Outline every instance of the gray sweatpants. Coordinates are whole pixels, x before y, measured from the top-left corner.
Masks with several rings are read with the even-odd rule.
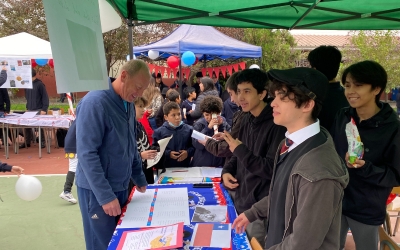
[[[342,215],[341,220],[340,243],[340,249],[344,249],[348,231],[350,227],[350,229],[354,239],[356,248],[358,250],[378,250],[379,236],[378,229],[379,231],[379,226],[369,225],[358,222],[346,216]]]

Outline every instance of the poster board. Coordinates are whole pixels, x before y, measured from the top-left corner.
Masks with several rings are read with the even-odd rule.
[[[20,88],[31,89],[32,87],[32,78],[31,61],[29,58],[21,57],[0,57],[0,71],[5,67],[7,71],[7,77],[6,81],[0,88],[17,88],[22,89]]]

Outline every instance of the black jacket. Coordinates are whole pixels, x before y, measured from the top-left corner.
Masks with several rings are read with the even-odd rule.
[[[258,117],[254,117],[251,113],[247,113],[242,119],[238,139],[243,143],[234,149],[233,156],[225,165],[221,174],[230,173],[237,179],[239,185],[236,189],[235,198],[235,206],[239,214],[250,208],[255,203],[268,195],[274,163],[274,159],[280,143],[285,137],[286,128],[281,126],[275,125],[273,121],[272,110],[270,104],[273,99],[269,99],[267,105]]]
[[[12,168],[12,166],[7,164],[8,163],[1,163],[0,161],[0,172],[11,172]]]
[[[206,150],[205,146],[199,143],[196,139],[192,139],[192,141],[195,151],[191,165],[196,167],[200,167],[204,166],[209,167],[223,167],[225,160],[225,158],[215,156]],[[193,129],[206,135],[212,137],[214,134],[214,130],[208,128],[208,124],[205,118],[200,118],[193,124]],[[225,119],[224,119],[223,123],[217,127],[219,132],[228,131],[228,133],[231,129],[231,126],[227,123]]]
[[[25,89],[25,95],[27,102],[26,106],[27,110],[39,110],[47,112],[49,105],[49,99],[45,86],[42,81],[36,78],[32,83],[33,86],[32,89]]]
[[[386,210],[386,201],[393,187],[400,185],[400,123],[397,115],[388,103],[380,103],[381,109],[376,115],[367,120],[360,122],[355,109],[350,107],[344,108],[338,113],[333,124],[331,132],[338,155],[344,159],[347,151],[348,153],[348,145],[345,130],[346,124],[350,122],[351,116],[355,120],[362,141],[364,145],[364,154],[365,166],[356,169],[348,168],[350,178],[350,182],[345,190],[343,201],[343,214],[359,222],[370,225],[381,225],[384,221]]]
[[[345,107],[349,106],[348,102],[344,94],[344,88],[340,84],[340,82],[329,83],[328,90],[324,102],[323,102],[321,111],[318,117],[321,126],[325,127],[329,132],[330,130],[336,115],[339,110]]]
[[[9,113],[10,111],[10,101],[7,89],[5,88],[1,88],[0,91],[0,111],[3,112]],[[0,77],[0,86],[1,86],[6,82],[7,78],[7,71],[5,70],[1,70]]]
[[[7,78],[7,71],[5,70],[1,70],[0,75],[0,87],[6,82]]]

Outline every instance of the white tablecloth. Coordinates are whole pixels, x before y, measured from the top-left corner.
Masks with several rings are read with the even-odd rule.
[[[47,115],[37,115],[33,118],[20,118],[19,116],[15,116],[11,114],[12,115],[9,115],[4,118],[0,118],[0,123],[28,126],[34,127],[38,126],[45,127],[50,127],[69,128],[71,123],[74,119],[74,117],[70,115],[64,115],[56,117],[57,116]]]

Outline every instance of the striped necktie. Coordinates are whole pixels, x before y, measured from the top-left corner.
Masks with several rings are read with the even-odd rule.
[[[280,158],[281,158],[287,153],[288,153],[289,146],[290,147],[293,143],[293,141],[288,138],[287,139],[286,137],[285,142],[282,146],[282,147],[280,151]]]

